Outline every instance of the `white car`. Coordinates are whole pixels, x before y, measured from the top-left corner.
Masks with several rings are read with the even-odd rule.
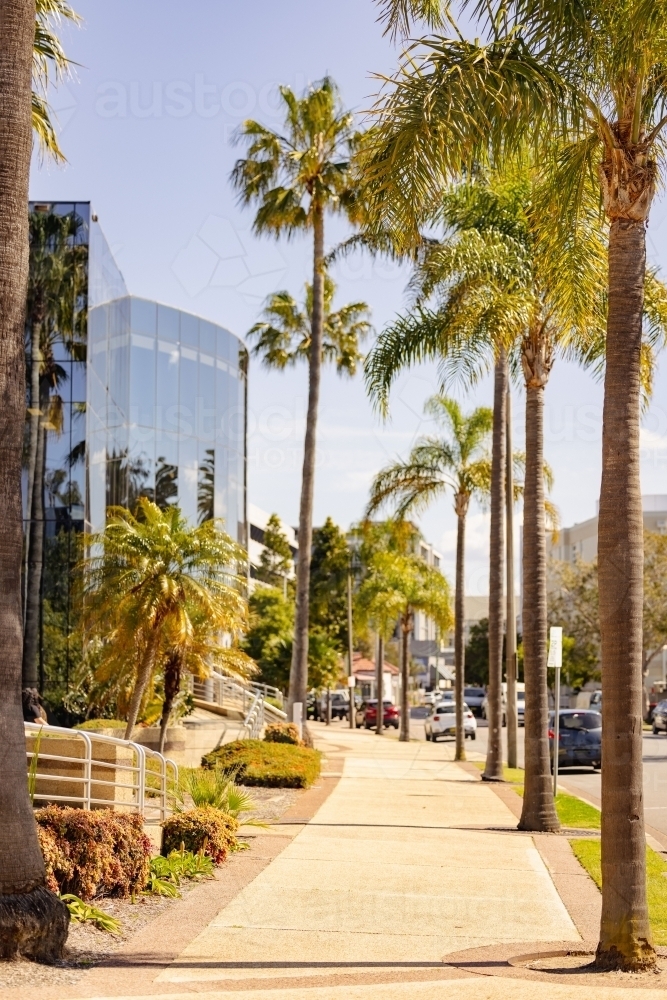
[[[435,742],[442,737],[456,734],[456,715],[454,701],[449,701],[439,703],[433,708],[424,722],[426,739]],[[476,739],[477,722],[468,705],[464,703],[463,708],[464,730],[465,738]]]
[[[524,725],[525,695],[525,684],[522,682],[517,682],[517,721],[519,726]],[[502,726],[506,726],[507,686],[506,682],[502,682]],[[482,703],[482,718],[488,719],[487,711],[488,707],[488,691]]]

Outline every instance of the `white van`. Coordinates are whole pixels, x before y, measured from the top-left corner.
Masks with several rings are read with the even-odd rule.
[[[517,682],[516,686],[517,692],[517,713],[518,725],[524,725],[525,691],[525,686],[524,682]],[[506,725],[507,687],[507,683],[502,681],[502,699],[503,713],[502,726]],[[485,720],[487,718],[488,696],[488,689],[482,704],[482,715]]]

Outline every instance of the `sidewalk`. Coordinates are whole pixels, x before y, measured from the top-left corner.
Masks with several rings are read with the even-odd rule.
[[[545,995],[556,999],[627,997],[630,977],[556,971],[570,960],[543,958],[547,973],[531,967],[540,954],[591,948],[599,915],[599,894],[562,837],[534,837],[516,832],[516,817],[506,793],[481,782],[471,768],[454,764],[452,744],[405,743],[337,726],[315,726],[317,744],[327,752],[327,763],[322,787],[309,793],[312,817],[297,815],[257,837],[247,857],[248,873],[215,913],[181,915],[181,926],[172,929],[177,949],[170,954],[168,924],[137,945],[122,969],[100,968],[87,973],[84,992],[77,988],[58,997],[161,997],[177,1000],[197,993],[210,1000],[233,996],[237,1000],[343,1000],[432,996],[434,989],[442,1000],[522,1000]],[[631,980],[648,997],[665,997],[662,975]]]

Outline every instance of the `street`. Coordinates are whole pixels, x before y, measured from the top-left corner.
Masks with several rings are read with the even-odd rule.
[[[645,823],[667,836],[667,737],[663,735],[654,736],[651,732],[645,732],[643,738],[645,817]],[[599,804],[601,795],[601,780],[600,773],[587,768],[571,768],[560,772],[560,785],[565,790],[570,790],[587,798],[594,804]],[[475,742],[467,741],[467,748],[486,755],[488,739],[487,721],[477,718],[477,736]],[[425,739],[423,720],[428,711],[423,708],[412,708],[411,713],[411,736],[416,739]],[[518,763],[522,768],[524,764],[524,729],[520,726],[518,734]],[[503,729],[503,757],[507,760],[506,729]]]

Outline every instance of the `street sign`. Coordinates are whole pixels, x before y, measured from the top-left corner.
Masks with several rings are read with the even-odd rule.
[[[555,626],[550,628],[550,634],[547,667],[552,668],[562,668],[562,635],[563,631],[562,627]]]

